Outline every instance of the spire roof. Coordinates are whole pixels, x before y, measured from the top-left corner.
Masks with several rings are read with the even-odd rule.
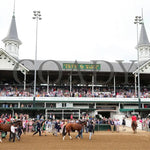
[[[141,28],[140,36],[139,41],[137,46],[146,45],[150,45],[146,31],[144,24],[145,23],[142,23]]]
[[[8,34],[2,41],[5,43],[7,41],[14,41],[18,43],[20,45],[23,43],[19,40],[17,30],[15,18],[15,15],[13,14],[11,22],[10,27]]]

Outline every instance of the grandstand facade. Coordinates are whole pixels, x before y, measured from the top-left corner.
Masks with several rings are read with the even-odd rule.
[[[16,25],[15,17],[14,13],[12,18],[8,35],[3,40],[6,49],[0,49],[0,109],[2,113],[28,113],[31,117],[35,117],[36,115],[43,114],[47,118],[51,115],[55,115],[56,118],[69,118],[71,114],[76,118],[80,118],[84,115],[94,116],[100,113],[102,116],[109,117],[127,115],[138,109],[137,86],[137,62],[133,60],[128,63],[121,61],[112,62],[100,60],[95,60],[87,62],[83,61],[66,61],[44,60],[38,60],[34,67],[34,60],[19,60],[19,46],[23,43],[19,40]],[[150,45],[145,28],[144,23],[141,26],[139,42],[137,46],[140,56],[140,66],[141,96],[140,94],[141,102],[141,106],[145,113],[149,113],[150,103],[150,60],[149,62],[150,54]],[[34,71],[36,66],[37,73],[36,94],[35,103],[35,108],[33,105],[33,91]]]

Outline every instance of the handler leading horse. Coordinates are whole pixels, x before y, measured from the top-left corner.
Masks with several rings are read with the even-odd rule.
[[[9,132],[10,132],[11,128],[11,123],[7,124],[0,124],[0,131]],[[18,120],[12,123],[14,123],[14,126],[17,126],[18,125],[22,127],[22,121],[20,120]]]
[[[71,131],[73,131],[77,130],[79,134],[79,138],[80,136],[82,127],[85,125],[86,126],[87,125],[87,121],[81,121],[78,123],[68,123],[64,128],[62,133],[63,137],[63,141],[65,138],[65,136],[68,132],[68,136],[70,137],[71,140],[72,138],[70,134]],[[65,131],[66,129],[66,133]]]
[[[11,128],[12,122],[8,124],[4,124],[0,123],[0,132],[3,133],[1,132],[6,132],[6,135],[8,131],[9,133],[11,130]],[[18,120],[12,123],[14,123],[14,126],[18,126],[19,125],[22,129],[22,121],[20,120]],[[2,142],[1,138],[0,141],[1,142]]]

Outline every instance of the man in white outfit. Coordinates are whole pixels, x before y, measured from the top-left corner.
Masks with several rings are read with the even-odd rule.
[[[119,132],[119,129],[120,123],[119,119],[115,119],[114,123],[116,128],[116,131]]]
[[[11,129],[9,141],[11,141],[12,137],[13,138],[13,142],[15,142],[16,131],[17,127],[14,126],[14,122],[11,126]]]

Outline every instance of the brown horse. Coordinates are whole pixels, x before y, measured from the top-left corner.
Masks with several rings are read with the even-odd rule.
[[[87,121],[81,121],[78,123],[69,123],[65,126],[64,126],[62,134],[63,136],[63,141],[65,138],[65,136],[68,132],[68,136],[70,137],[71,140],[72,138],[70,134],[71,131],[73,131],[77,130],[79,134],[79,136],[80,138],[81,130],[85,124],[85,127],[87,125]]]
[[[18,121],[12,122],[8,124],[0,124],[0,131],[10,132],[11,128],[10,130],[11,127],[11,124],[14,123],[14,126],[17,126],[18,125],[22,127],[22,121],[20,120],[16,120]]]
[[[136,121],[132,121],[131,127],[132,127],[134,133],[136,133],[137,126],[137,122]]]

